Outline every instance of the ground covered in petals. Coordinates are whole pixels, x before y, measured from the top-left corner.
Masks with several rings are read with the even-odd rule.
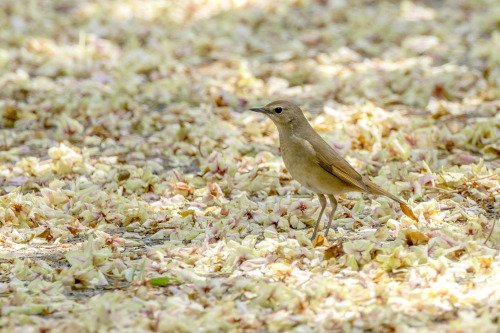
[[[500,2],[494,0],[430,1],[195,0],[181,1],[131,0],[66,0],[32,1],[2,0],[0,10],[0,329],[12,332],[225,332],[330,332],[334,331],[415,332],[497,332],[500,309],[500,223],[494,224],[500,216],[500,51]],[[420,220],[412,221],[390,199],[353,193],[341,196],[330,240],[309,241],[320,208],[316,198],[292,179],[281,161],[276,127],[262,115],[244,111],[279,98],[300,103],[316,130],[361,173],[408,202]]]

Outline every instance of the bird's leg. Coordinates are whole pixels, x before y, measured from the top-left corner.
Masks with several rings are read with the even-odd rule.
[[[321,206],[321,210],[317,221],[315,225],[311,241],[315,239],[320,222],[322,216],[326,206],[326,198],[324,194],[316,193],[320,202]]]
[[[337,201],[334,196],[335,195],[328,195],[332,209],[326,229],[324,234],[324,238],[327,239],[327,237],[329,230],[331,226],[332,220],[337,207]]]

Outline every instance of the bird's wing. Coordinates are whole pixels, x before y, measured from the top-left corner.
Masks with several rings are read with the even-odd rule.
[[[404,214],[416,221],[418,221],[418,219],[413,212],[410,207],[401,200],[395,196],[379,187],[368,179],[363,177],[343,158],[318,135],[318,136],[311,135],[308,141],[311,145],[315,154],[317,161],[322,168],[349,184],[353,185],[363,191],[380,195],[384,195],[398,202]]]
[[[308,142],[311,144],[316,155],[317,161],[322,168],[339,178],[345,182],[358,188],[362,191],[371,192],[364,182],[362,177],[352,166],[318,135],[318,137],[309,138]]]

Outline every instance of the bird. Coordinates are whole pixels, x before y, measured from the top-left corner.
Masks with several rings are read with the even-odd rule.
[[[334,196],[353,191],[385,196],[399,203],[404,214],[416,221],[419,221],[412,210],[404,201],[373,183],[368,178],[361,175],[334,149],[315,131],[306,118],[300,107],[286,100],[277,100],[262,107],[250,108],[254,112],[263,113],[271,119],[278,129],[280,147],[284,163],[291,176],[303,186],[316,194],[321,205],[321,209],[310,240],[316,239],[318,228],[327,203],[326,197],[329,198],[332,211],[323,235],[326,240],[338,202]]]

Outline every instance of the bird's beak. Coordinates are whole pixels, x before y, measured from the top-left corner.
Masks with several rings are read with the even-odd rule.
[[[250,108],[251,111],[262,113],[266,114],[269,113],[265,108],[261,107],[259,108]]]

